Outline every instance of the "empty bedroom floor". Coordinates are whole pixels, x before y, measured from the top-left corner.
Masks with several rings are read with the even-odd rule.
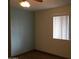
[[[68,59],[66,58],[61,57],[53,55],[52,55],[42,52],[35,50],[28,52],[18,56],[17,55],[18,59]]]

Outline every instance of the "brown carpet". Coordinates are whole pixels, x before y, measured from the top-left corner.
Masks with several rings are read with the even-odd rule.
[[[65,58],[53,55],[48,54],[43,52],[37,51],[30,51],[30,52],[22,54],[23,55],[16,56],[20,59],[68,59],[66,58]]]

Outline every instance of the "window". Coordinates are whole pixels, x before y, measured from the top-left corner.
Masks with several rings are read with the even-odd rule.
[[[53,38],[56,39],[69,40],[69,16],[54,16],[53,19]]]

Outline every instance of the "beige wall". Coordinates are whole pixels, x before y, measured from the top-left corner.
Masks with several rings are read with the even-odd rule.
[[[36,45],[36,49],[47,52],[53,54],[54,54],[65,57],[70,57],[70,41],[58,40],[56,40],[52,39],[52,17],[56,15],[69,15],[70,13],[70,5],[66,5],[68,6],[64,6],[57,8],[45,10],[36,11],[35,14],[35,19],[36,17],[35,22],[36,22],[35,24],[36,28],[35,29],[36,33],[35,31],[36,44],[34,45]]]

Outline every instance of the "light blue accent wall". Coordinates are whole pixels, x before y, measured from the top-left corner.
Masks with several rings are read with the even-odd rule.
[[[11,14],[11,56],[15,56],[28,51],[32,49],[34,49],[34,13],[33,12],[21,9],[16,9],[18,8],[14,9],[16,8],[11,8],[10,14],[11,12],[10,16]]]

